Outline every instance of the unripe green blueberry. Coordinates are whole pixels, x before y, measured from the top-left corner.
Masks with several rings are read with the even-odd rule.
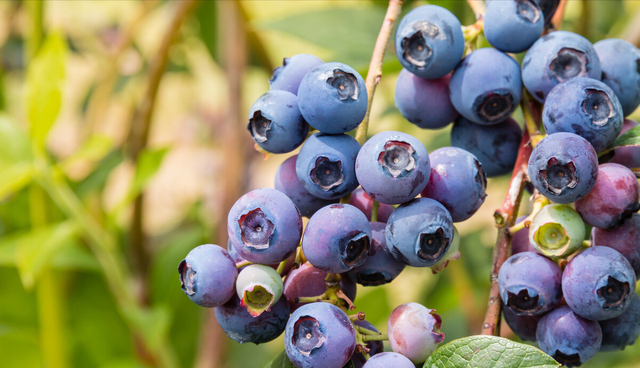
[[[238,296],[241,300],[241,305],[247,308],[248,312],[255,317],[268,310],[280,299],[283,291],[283,284],[281,276],[272,268],[265,265],[253,264],[244,268],[238,276],[236,283],[236,291]]]
[[[585,237],[585,226],[579,214],[572,208],[568,206],[559,204],[552,204],[544,207],[535,215],[531,222],[529,233],[529,240],[534,248],[543,255],[554,258],[561,258],[566,257],[573,253],[581,247]]]

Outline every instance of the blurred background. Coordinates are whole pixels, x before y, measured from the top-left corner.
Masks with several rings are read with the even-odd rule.
[[[0,367],[89,367],[112,368],[155,367],[261,367],[283,350],[282,337],[266,345],[240,345],[227,338],[216,324],[212,311],[196,306],[181,292],[176,267],[189,250],[203,243],[227,244],[226,219],[228,209],[244,192],[261,187],[272,187],[275,170],[289,155],[264,156],[253,149],[253,141],[245,128],[250,105],[269,88],[270,73],[286,57],[305,52],[351,65],[365,77],[374,44],[386,10],[387,1],[36,1],[4,1],[0,2]],[[486,310],[492,249],[497,233],[493,224],[493,211],[501,205],[510,175],[489,180],[487,198],[479,213],[460,225],[462,257],[436,276],[428,269],[407,268],[391,285],[359,289],[355,304],[373,324],[385,332],[388,314],[399,304],[412,301],[438,310],[447,341],[478,333]],[[640,1],[568,1],[563,29],[581,33],[592,41],[618,36],[640,45]],[[386,130],[402,130],[419,138],[430,151],[449,144],[449,128],[436,131],[421,130],[405,121],[393,104],[395,81],[401,68],[390,45],[383,76],[373,104],[370,135]],[[584,367],[639,367],[640,342],[622,352],[600,354]],[[429,1],[452,10],[465,26],[474,22],[474,15],[465,1]],[[407,1],[403,13],[427,2]],[[501,335],[516,339],[503,323]]]

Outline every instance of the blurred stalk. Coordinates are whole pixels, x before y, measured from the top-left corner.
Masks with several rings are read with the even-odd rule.
[[[589,21],[591,19],[592,7],[591,0],[581,0],[582,9],[580,19],[578,23],[577,29],[575,32],[585,37],[585,38],[590,39],[589,35],[591,30],[592,26]]]
[[[44,37],[43,22],[43,0],[29,0],[24,2],[30,23],[26,43],[26,55],[25,55],[27,63],[35,56],[41,45]]]

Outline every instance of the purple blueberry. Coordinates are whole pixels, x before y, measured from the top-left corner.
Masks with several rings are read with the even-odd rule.
[[[471,217],[482,205],[486,196],[486,176],[481,164],[475,156],[467,151],[454,147],[444,147],[434,151],[430,154],[431,170],[430,180],[425,188],[421,193],[422,197],[431,198],[439,202],[449,211],[454,222],[464,221]]]
[[[386,368],[390,367],[399,368],[415,368],[415,365],[408,358],[403,355],[397,353],[391,352],[387,352],[378,354],[367,361],[363,368]]]
[[[640,104],[640,50],[632,44],[622,39],[605,39],[594,44],[594,48],[599,58],[602,71],[602,82],[609,86],[614,92],[618,98],[622,107],[624,116],[630,115]]]
[[[326,290],[327,286],[325,282],[328,273],[319,270],[311,265],[310,263],[306,262],[297,269],[291,270],[287,275],[284,284],[283,294],[289,302],[292,312],[305,304],[302,303],[296,303],[295,299],[299,297],[314,297],[323,294]],[[340,283],[340,287],[343,293],[351,300],[355,300],[356,296],[357,286],[350,278],[343,274]]]
[[[503,314],[504,318],[510,329],[520,338],[525,341],[536,341],[536,331],[539,321],[542,317],[542,315],[529,316],[527,315],[518,315],[508,308],[503,308]]]
[[[238,253],[245,259],[254,263],[267,264],[278,263],[288,258],[296,249],[299,244],[302,231],[302,219],[300,213],[293,202],[283,193],[274,189],[264,188],[254,190],[242,196],[233,206],[228,215],[227,229],[232,243]]]
[[[283,90],[297,95],[299,86],[303,78],[310,70],[319,65],[323,64],[323,61],[314,55],[306,54],[300,54],[287,58],[283,58],[283,65],[275,68],[271,77],[269,80],[270,86],[270,90]]]
[[[620,133],[624,119],[620,103],[614,93],[606,84],[594,79],[578,77],[559,84],[552,89],[548,95],[543,108],[542,119],[545,130],[549,134],[560,132],[567,132],[576,134],[586,139],[594,148],[598,152],[602,151],[610,145]]]
[[[362,265],[366,260],[371,247],[371,226],[365,215],[356,207],[346,204],[334,204],[325,207],[316,212],[310,219],[306,227],[302,240],[302,249],[307,260],[315,267],[323,271],[333,273],[340,273],[348,271],[355,267]]]
[[[602,345],[599,351],[610,351],[623,350],[626,346],[634,344],[640,333],[640,298],[636,293],[632,298],[630,305],[624,313],[617,317],[612,319],[601,321],[599,323],[602,330]]]
[[[238,273],[235,263],[226,250],[216,245],[210,244],[205,244],[192,249],[178,267],[180,278],[181,287],[185,294],[195,303],[204,307],[214,307],[222,305],[230,300],[235,293],[235,285]]]
[[[504,52],[519,53],[526,50],[541,36],[544,26],[544,15],[537,3],[533,0],[508,0],[506,1],[491,1],[487,6],[484,18],[484,34],[488,42],[497,49]]]
[[[640,214],[634,213],[631,217],[623,221],[618,227],[611,229],[592,228],[592,241],[594,246],[606,246],[614,249],[621,253],[631,264],[636,274],[636,278],[640,277]]]
[[[466,56],[456,68],[451,78],[449,87],[451,101],[459,113],[470,121],[480,124],[489,125],[505,120],[517,108],[521,98],[522,90],[522,84],[519,65],[515,60],[502,52],[492,48],[481,48]]]
[[[395,308],[388,319],[387,328],[390,346],[394,352],[401,354],[408,358],[414,363],[419,363],[424,362],[444,339],[446,335],[440,331],[442,321],[439,315],[433,309],[429,309],[418,303],[405,303]]]
[[[227,251],[229,255],[235,263],[247,262],[247,260],[245,259],[237,252],[230,239],[229,238],[227,245]],[[296,256],[295,252],[289,256],[282,272],[283,275],[289,272],[295,262],[295,258]],[[276,271],[281,263],[279,263],[268,265]],[[239,271],[247,266],[243,266],[238,269]]]
[[[410,266],[417,267],[431,267],[438,263],[445,256],[452,243],[454,234],[452,217],[445,207],[433,199],[427,198],[417,198],[398,207],[392,214],[387,223],[385,230],[386,245],[396,259]]]
[[[365,344],[366,348],[370,349],[368,355],[372,357],[383,352],[384,348],[382,341],[370,341]],[[355,368],[362,368],[367,361],[362,353],[354,352],[354,353],[351,359],[353,363]],[[357,321],[352,322],[357,326],[373,331],[378,332],[378,331],[372,324],[365,320],[366,321],[355,320]],[[412,364],[412,368],[414,368]]]
[[[287,195],[293,202],[300,212],[302,216],[311,217],[316,211],[325,206],[330,204],[337,203],[339,199],[329,200],[323,199],[312,195],[301,183],[296,173],[296,161],[298,156],[294,155],[283,162],[276,172],[274,182],[275,189],[280,191]]]
[[[531,244],[529,240],[529,227],[525,227],[519,230],[512,234],[512,238],[511,247],[513,255],[524,252],[536,252],[535,248]],[[521,216],[515,221],[518,223],[524,220],[527,216]]]
[[[617,163],[632,169],[636,168],[640,168],[640,147],[636,146],[623,146],[615,149],[615,153],[613,157],[610,161],[612,163]],[[623,125],[620,135],[622,135],[632,128],[639,125],[637,122],[625,119]]]
[[[290,314],[289,304],[287,303],[286,299],[282,298],[272,306],[271,310],[263,313],[256,317],[252,316],[240,303],[240,299],[235,295],[230,301],[223,305],[215,308],[215,315],[217,321],[228,337],[242,344],[249,342],[256,344],[272,341],[283,333]]]
[[[286,153],[292,151],[303,143],[307,136],[309,130],[309,126],[303,118],[298,108],[297,98],[294,94],[284,91],[268,91],[259,98],[252,106],[249,113],[247,128],[255,141],[260,147],[266,151],[273,153]]]
[[[503,121],[493,125],[484,125],[476,124],[462,117],[460,117],[454,124],[451,133],[451,145],[465,150],[476,156],[481,163],[483,169],[488,177],[493,177],[503,175],[511,172],[516,160],[522,130],[516,121],[510,117],[507,118]]]
[[[555,202],[565,204],[573,202],[585,196],[595,185],[598,173],[598,164],[597,155],[590,143],[580,136],[570,133],[555,133],[544,138],[534,149],[529,159],[528,166],[528,172],[531,182],[540,193]]]
[[[450,11],[442,7],[433,5],[423,5],[412,10],[403,17],[397,28],[395,36],[395,48],[397,57],[404,68],[421,78],[434,79],[442,77],[453,70],[463,56],[465,42],[460,22]]]
[[[347,272],[348,276],[355,282],[364,286],[375,286],[389,283],[399,275],[405,267],[405,264],[397,260],[391,253],[386,244],[385,231],[386,223],[374,222],[371,225],[372,232],[371,245],[368,256],[365,263]]]
[[[405,119],[421,128],[428,129],[439,129],[448,125],[460,115],[453,106],[449,97],[449,84],[451,77],[449,74],[437,79],[427,79],[421,78],[404,69],[399,74],[395,91],[395,104]]]
[[[618,225],[620,222],[629,217],[640,209],[640,187],[634,173],[629,169],[621,165],[612,163],[607,163],[599,166],[598,173],[598,177],[594,187],[586,196],[575,202],[575,208],[587,224],[600,228],[612,228]]]
[[[622,254],[612,248],[600,246],[593,246],[574,257],[568,264],[564,270],[562,282],[562,288],[565,300],[570,308],[577,314],[586,319],[597,321],[615,318],[624,312],[631,302],[635,289],[635,274],[630,264]]]
[[[524,252],[513,255],[506,260],[500,269],[498,279],[500,295],[506,308],[519,315],[539,315],[549,311],[556,307],[562,298],[561,284],[562,280],[562,271],[556,263],[534,252]]]
[[[296,163],[296,172],[298,177],[305,189],[315,196],[327,200],[338,199],[349,193],[358,187],[355,171],[355,161],[360,148],[359,143],[352,137],[344,134],[334,135],[316,133],[308,138],[300,150]]]
[[[349,204],[353,205],[362,211],[367,217],[370,222],[371,220],[372,211],[373,205],[373,200],[362,188],[358,188],[351,193]],[[380,203],[378,210],[377,218],[378,222],[386,223],[389,217],[395,208],[391,205]]]
[[[412,200],[424,189],[429,179],[431,169],[428,152],[422,143],[414,137],[405,133],[394,131],[385,131],[375,135],[366,142],[360,150],[356,159],[356,176],[364,191],[373,199],[386,204],[400,204]]]
[[[309,124],[323,133],[336,134],[344,133],[354,129],[358,126],[365,116],[368,104],[367,90],[363,79],[358,72],[349,66],[341,63],[332,62],[319,65],[309,71],[301,81],[298,91],[298,101],[301,114]]]
[[[246,308],[249,314],[256,317],[271,309],[274,304],[281,298],[283,290],[283,284],[281,276],[270,266],[257,264],[253,264],[245,267],[239,273],[236,283],[236,292],[240,302],[241,306]]]
[[[544,102],[548,94],[555,85],[575,77],[587,77],[600,80],[601,76],[601,70],[600,63],[592,44],[582,36],[568,31],[554,31],[540,38],[533,44],[524,57],[522,64],[522,82],[531,95],[540,102]]]
[[[293,312],[285,328],[285,350],[292,363],[298,368],[340,368],[349,361],[354,352],[356,344],[356,337],[354,329],[348,316],[336,306],[328,303],[319,302],[305,305]]]
[[[558,362],[569,367],[579,366],[593,357],[597,353],[600,348],[602,340],[602,332],[598,322],[588,320],[584,319],[577,315],[569,308],[565,306],[561,306],[542,317],[537,327],[536,335],[537,341],[541,350],[550,355]]]

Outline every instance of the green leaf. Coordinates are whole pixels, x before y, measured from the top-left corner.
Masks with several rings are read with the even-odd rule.
[[[206,46],[211,56],[215,61],[218,58],[217,53],[218,33],[217,20],[217,5],[215,1],[202,1],[198,6],[198,10],[194,12],[199,24],[199,36]]]
[[[86,140],[80,148],[69,157],[64,160],[60,165],[64,169],[77,163],[82,161],[95,162],[102,160],[111,152],[114,146],[114,142],[112,138],[104,135],[93,135]]]
[[[0,167],[11,165],[18,162],[29,160],[31,157],[31,148],[28,136],[22,127],[13,119],[7,115],[0,114]]]
[[[30,134],[37,148],[43,148],[46,136],[56,119],[60,110],[67,55],[67,45],[62,35],[55,32],[48,35],[40,50],[29,66],[27,72],[27,115],[31,128]]]
[[[168,309],[160,306],[157,306],[150,309],[138,309],[138,308],[126,310],[124,312],[130,321],[137,326],[136,330],[141,332],[146,345],[155,352],[160,348],[165,340],[166,340],[171,322],[171,315]]]
[[[33,166],[28,162],[21,162],[5,168],[0,168],[0,178],[3,178],[0,182],[0,201],[17,192],[22,189],[31,182],[34,171]]]
[[[630,129],[615,140],[610,147],[603,151],[599,153],[599,157],[600,156],[615,149],[615,148],[627,146],[640,146],[640,124]]]
[[[424,364],[424,368],[449,368],[465,367],[488,368],[553,368],[561,366],[553,358],[533,346],[514,342],[508,339],[494,336],[483,336],[477,335],[455,340],[440,347],[434,352]]]

